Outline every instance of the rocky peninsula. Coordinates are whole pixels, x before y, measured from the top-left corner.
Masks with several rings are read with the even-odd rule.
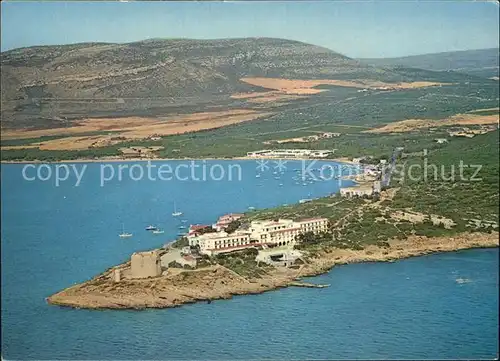
[[[124,279],[116,283],[112,276],[115,270],[130,267],[130,262],[113,267],[90,280],[63,290],[47,298],[48,304],[89,309],[135,309],[176,307],[184,304],[230,298],[236,295],[257,294],[285,287],[293,286],[302,277],[313,276],[325,273],[337,265],[362,262],[390,262],[405,258],[441,252],[448,252],[474,248],[499,247],[499,232],[485,233],[477,232],[475,233],[462,233],[452,237],[437,237],[411,236],[404,240],[392,240],[384,247],[371,245],[361,250],[344,249],[327,247],[307,258],[305,263],[295,268],[277,267],[269,267],[265,274],[255,277],[244,277],[221,265],[212,265],[192,270],[170,268],[163,276],[145,279]]]

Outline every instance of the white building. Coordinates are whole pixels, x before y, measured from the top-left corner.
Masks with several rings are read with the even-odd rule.
[[[328,230],[328,220],[325,218],[313,218],[296,222],[289,219],[281,219],[273,221],[255,221],[250,224],[251,238],[260,243],[276,246],[294,245],[296,242],[296,238],[299,234],[309,232],[317,233]]]
[[[325,138],[339,137],[342,134],[340,133],[336,133],[326,132],[322,134],[322,137]]]
[[[444,138],[439,138],[434,140],[439,144],[449,143],[448,142],[448,140]]]
[[[194,247],[199,246],[199,236],[197,235],[187,235],[186,237],[188,240],[188,245]]]
[[[197,237],[196,242],[200,248],[200,253],[211,255],[235,251],[250,247],[265,246],[293,246],[296,242],[296,238],[299,234],[309,232],[318,233],[328,230],[328,220],[325,218],[314,218],[310,219],[305,219],[297,222],[289,219],[282,219],[271,221],[267,220],[263,221],[252,221],[248,230],[244,231],[239,230],[229,234],[223,231],[214,233],[207,233]]]
[[[333,154],[333,150],[322,150],[300,149],[278,149],[274,150],[264,150],[252,152],[248,152],[247,155],[248,157],[259,158],[300,158],[325,158],[331,154]]]
[[[311,218],[307,219],[304,219],[300,221],[296,222],[300,227],[301,231],[301,233],[310,232],[316,233],[328,231],[328,219],[324,218]]]
[[[366,157],[356,157],[358,158],[353,158],[352,161],[354,163],[358,163],[356,164],[362,163],[360,162],[366,159]]]
[[[360,196],[371,196],[373,193],[373,188],[370,186],[371,187],[352,186],[354,187],[350,187],[342,188],[340,190],[341,196],[347,197]]]
[[[210,255],[233,251],[238,249],[242,249],[250,246],[251,241],[250,238],[250,233],[246,232],[236,231],[230,234],[222,231],[220,232],[208,233],[198,236],[198,244],[200,248],[200,253]]]
[[[381,181],[374,181],[373,183],[343,188],[340,189],[340,194],[345,197],[362,196],[371,196],[375,194],[380,193],[381,189]]]
[[[380,175],[380,172],[377,167],[373,166],[368,166],[363,168],[363,173],[365,176],[376,177]]]
[[[239,219],[243,217],[244,215],[245,214],[237,213],[229,213],[231,214],[227,214],[220,217],[214,227],[217,231],[221,231],[225,229],[230,223]]]
[[[260,250],[255,260],[258,262],[261,262],[275,266],[289,266],[293,265],[296,260],[302,256],[301,252],[296,250],[270,249],[265,250]]]
[[[306,139],[309,141],[316,141],[320,139],[320,136],[318,135],[310,135],[312,136],[308,136]]]

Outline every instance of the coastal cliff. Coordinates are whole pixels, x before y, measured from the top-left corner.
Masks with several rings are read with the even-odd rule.
[[[326,272],[336,265],[363,262],[383,262],[440,252],[447,252],[475,248],[499,247],[499,232],[490,233],[463,233],[453,237],[432,237],[412,236],[403,241],[390,241],[388,247],[369,246],[362,250],[356,250],[333,248],[326,248],[308,259],[306,263],[297,268],[270,268],[268,272],[259,278],[245,278],[227,268],[220,265],[215,265],[194,270],[169,269],[164,276],[146,279],[125,279],[115,283],[111,276],[115,269],[127,267],[127,263],[112,268],[90,280],[61,291],[47,298],[49,304],[78,308],[95,309],[133,309],[177,307],[183,304],[220,299],[228,299],[235,295],[256,294],[293,285],[297,278],[318,275]]]

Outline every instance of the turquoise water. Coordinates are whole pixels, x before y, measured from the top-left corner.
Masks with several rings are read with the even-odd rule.
[[[174,201],[189,223],[210,223],[221,214],[296,202],[300,199],[322,196],[338,191],[338,182],[327,181],[304,185],[295,183],[292,177],[300,164],[287,163],[288,170],[277,180],[270,170],[255,178],[255,162],[241,162],[242,179],[229,181],[151,181],[113,180],[101,187],[99,180],[100,164],[89,164],[79,188],[69,180],[56,187],[49,181],[24,181],[21,175],[22,165],[2,165],[2,356],[8,359],[255,359],[396,358],[492,358],[498,356],[498,249],[476,250],[422,257],[388,264],[360,264],[337,267],[328,274],[313,278],[313,282],[328,283],[332,286],[325,289],[291,288],[263,294],[185,306],[175,309],[136,311],[99,311],[77,310],[46,305],[44,298],[72,284],[83,281],[128,258],[131,252],[160,245],[175,237],[179,221],[171,217]],[[155,236],[143,230],[150,222],[165,229],[165,234]],[[128,239],[117,238],[123,224],[134,236]],[[470,283],[458,284],[456,278],[470,278]]]

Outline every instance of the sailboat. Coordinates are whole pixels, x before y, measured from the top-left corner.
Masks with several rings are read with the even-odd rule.
[[[120,234],[119,235],[120,238],[127,238],[132,237],[132,234],[130,233],[128,233],[124,231],[124,226],[122,222],[122,233]]]
[[[179,216],[183,215],[183,213],[179,211],[176,210],[176,204],[174,201],[174,213],[173,211],[172,216],[176,217]]]

